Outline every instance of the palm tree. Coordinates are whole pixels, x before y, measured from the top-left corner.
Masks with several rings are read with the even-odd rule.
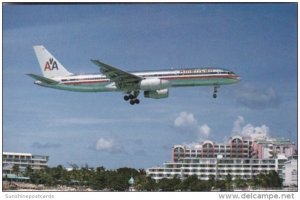
[[[225,181],[225,185],[227,191],[228,189],[228,191],[232,189],[232,176],[228,173],[226,176]]]
[[[15,165],[15,163],[12,168],[12,172],[14,173],[18,173],[19,171],[19,165]]]
[[[24,175],[25,176],[30,177],[32,175],[33,171],[32,167],[31,167],[29,164],[26,168]]]
[[[282,183],[283,181],[279,176],[279,174],[275,171],[274,170],[268,173],[268,177],[269,177],[271,181],[270,180],[271,186],[272,187],[282,187]]]
[[[246,181],[241,178],[240,176],[236,176],[235,180],[234,181],[236,188],[246,188],[247,186],[247,185]]]

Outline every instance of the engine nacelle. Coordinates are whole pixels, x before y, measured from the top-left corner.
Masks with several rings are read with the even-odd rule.
[[[170,84],[168,80],[162,80],[158,78],[151,78],[143,80],[142,80],[140,84],[140,89],[146,91],[151,91],[164,89],[169,87]]]
[[[162,90],[148,91],[144,91],[144,96],[145,98],[149,98],[158,99],[167,98],[169,94],[169,90],[167,89],[160,89]]]

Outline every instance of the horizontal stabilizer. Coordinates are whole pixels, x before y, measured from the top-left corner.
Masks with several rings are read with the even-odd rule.
[[[48,78],[45,78],[45,77],[33,74],[26,74],[36,80],[40,81],[47,84],[51,84],[54,85],[60,83],[58,82]]]

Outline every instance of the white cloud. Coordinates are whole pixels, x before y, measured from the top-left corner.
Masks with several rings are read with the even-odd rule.
[[[174,126],[179,128],[186,129],[184,130],[195,134],[198,138],[198,140],[200,140],[209,136],[211,132],[211,128],[206,124],[204,124],[200,125],[193,115],[193,113],[185,112],[181,112],[176,118],[174,121]]]
[[[252,126],[254,125],[248,124],[247,125],[243,127],[242,131],[242,135],[249,136],[253,138],[264,138],[268,137],[269,133],[269,129],[266,125],[262,125],[257,127]]]
[[[244,126],[245,122],[244,117],[240,116],[239,115],[237,119],[234,123],[233,129],[232,132],[233,135],[248,136],[252,138],[264,138],[269,137],[269,127],[263,124],[264,125],[258,126],[253,126],[253,125],[249,123],[245,125]]]
[[[262,88],[256,88],[250,85],[244,85],[240,86],[240,89],[235,92],[235,96],[238,103],[251,109],[258,109],[275,108],[279,106],[281,102],[281,100],[273,88],[264,89]]]
[[[95,149],[98,151],[113,153],[116,153],[121,152],[121,148],[120,145],[117,144],[114,139],[110,138],[107,139],[103,138],[99,138],[96,143]]]
[[[237,135],[241,134],[242,130],[242,127],[241,127],[245,122],[244,117],[240,116],[238,116],[237,120],[234,121],[234,125],[233,128],[232,133]]]
[[[185,112],[181,112],[177,118],[175,119],[174,124],[176,127],[180,127],[189,126],[197,124],[197,122],[192,113]]]
[[[204,125],[198,126],[198,134],[200,134],[200,136],[205,135],[203,136],[208,137],[210,133],[211,129],[210,128],[207,124],[202,124]]]

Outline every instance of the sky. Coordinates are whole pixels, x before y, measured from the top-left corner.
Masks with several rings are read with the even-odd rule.
[[[171,159],[171,147],[176,144],[196,144],[205,140],[212,140],[223,144],[233,135],[253,136],[283,137],[297,143],[297,3],[265,4],[236,4],[88,4],[28,5],[3,4],[3,64],[2,68],[3,84],[3,151],[14,152],[24,152],[50,156],[49,166],[62,165],[69,168],[71,164],[95,166],[102,166],[112,169],[122,167],[147,168],[157,166]],[[33,50],[33,45],[43,45],[72,73],[98,73],[100,69],[89,60],[97,59],[126,71],[151,70],[192,67],[221,67],[233,71],[241,76],[241,83],[220,87],[217,100],[212,98],[213,87],[170,88],[169,98],[158,100],[140,97],[141,104],[133,106],[123,100],[123,94],[118,92],[104,93],[80,93],[56,90],[37,86],[26,73],[42,74]]]

